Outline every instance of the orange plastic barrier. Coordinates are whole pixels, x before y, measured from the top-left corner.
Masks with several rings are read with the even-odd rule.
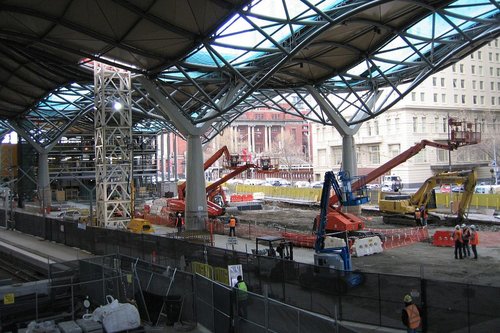
[[[438,246],[453,247],[454,243],[451,231],[447,231],[439,230],[434,233],[433,240],[433,245]]]

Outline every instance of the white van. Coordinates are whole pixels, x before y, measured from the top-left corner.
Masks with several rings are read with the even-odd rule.
[[[475,188],[475,193],[486,194],[500,194],[500,185],[477,185]]]
[[[386,175],[382,177],[381,188],[390,189],[393,191],[397,191],[403,188],[403,184],[401,179],[399,176],[395,175]]]

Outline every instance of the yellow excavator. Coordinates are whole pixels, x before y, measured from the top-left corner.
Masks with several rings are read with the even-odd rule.
[[[423,206],[430,210],[437,208],[434,187],[444,184],[454,184],[463,185],[463,191],[458,201],[457,216],[457,223],[467,218],[467,215],[477,181],[477,175],[475,170],[463,170],[465,171],[447,172],[440,173],[427,179],[414,195],[409,195],[401,194],[397,193],[381,192],[379,200],[379,210],[384,213],[384,222],[389,223],[408,223],[412,220],[416,222],[417,218],[416,212],[419,212],[419,208]]]

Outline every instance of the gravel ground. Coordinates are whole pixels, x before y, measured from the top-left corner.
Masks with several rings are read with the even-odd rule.
[[[416,243],[384,251],[383,253],[353,259],[353,268],[368,272],[387,273],[421,277],[431,279],[451,281],[484,285],[500,286],[500,245],[492,247],[486,247],[478,246],[478,260],[467,258],[463,260],[454,259],[453,249],[449,247],[435,247],[429,241]],[[237,212],[240,221],[255,223],[272,227],[277,227],[300,231],[311,231],[313,218],[319,213],[319,207],[296,208],[279,204],[264,205],[264,210],[247,211]],[[366,227],[379,228],[401,228],[401,225],[390,225],[383,223],[382,218],[369,213],[359,215],[366,220]],[[500,240],[500,226],[481,224],[479,232],[492,232],[497,233]],[[430,224],[428,229],[431,236],[435,230],[451,230],[452,226],[434,225]]]

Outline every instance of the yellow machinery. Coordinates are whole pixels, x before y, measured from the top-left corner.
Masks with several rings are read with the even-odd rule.
[[[472,199],[477,179],[476,171],[472,170],[454,172],[444,172],[428,178],[415,194],[411,195],[392,193],[387,193],[381,192],[379,203],[379,211],[390,214],[384,216],[384,222],[397,222],[391,217],[402,216],[415,218],[415,212],[418,211],[419,207],[424,206],[428,209],[432,209],[436,208],[434,187],[444,184],[454,184],[463,185],[464,189],[458,205],[457,215],[459,222],[465,218]]]
[[[127,226],[127,230],[136,233],[154,233],[154,229],[149,221],[141,218],[133,218],[128,224]]]

